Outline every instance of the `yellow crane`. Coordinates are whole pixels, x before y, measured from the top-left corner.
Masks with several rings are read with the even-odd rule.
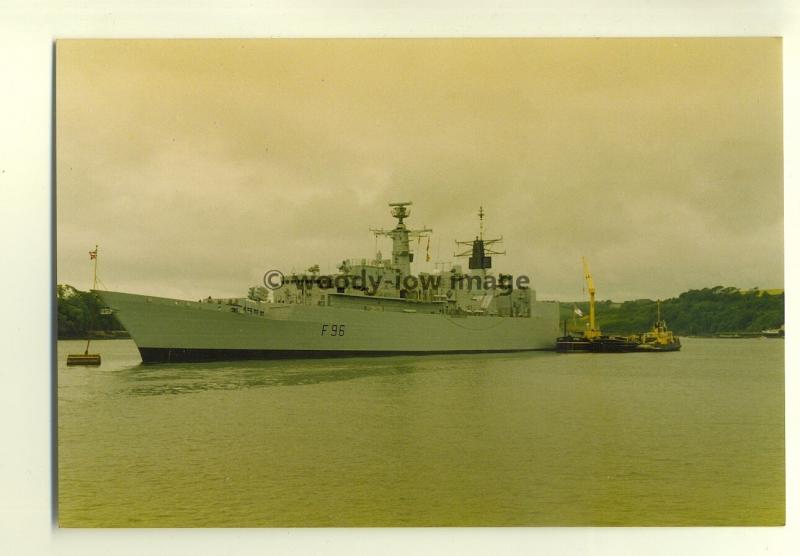
[[[584,333],[584,337],[588,339],[593,339],[601,337],[601,332],[596,324],[595,307],[595,294],[596,292],[594,282],[590,272],[588,263],[585,257],[582,257],[582,259],[584,274],[589,294],[589,328]]]

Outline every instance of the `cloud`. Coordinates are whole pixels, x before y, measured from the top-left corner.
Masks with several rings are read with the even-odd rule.
[[[497,269],[532,275],[541,297],[580,298],[580,255],[590,258],[601,298],[667,297],[689,288],[717,285],[779,287],[783,286],[781,45],[778,39],[574,39],[498,40],[59,41],[57,48],[57,171],[58,281],[87,287],[89,247],[101,244],[101,277],[109,288],[191,298],[240,294],[269,268],[302,269],[317,263],[332,270],[342,258],[371,256],[376,244],[368,228],[392,226],[386,202],[414,200],[411,226],[433,226],[432,249],[439,260],[453,260],[454,242],[477,234],[477,206],[487,209],[487,235],[504,235],[508,255],[495,258]]]

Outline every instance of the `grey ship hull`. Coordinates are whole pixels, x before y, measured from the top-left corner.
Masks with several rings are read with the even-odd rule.
[[[222,360],[439,354],[552,350],[559,332],[558,304],[554,302],[532,302],[530,317],[457,316],[452,315],[368,310],[357,308],[285,304],[264,304],[264,315],[231,312],[226,304],[204,303],[106,291],[96,291],[132,336],[145,363]]]

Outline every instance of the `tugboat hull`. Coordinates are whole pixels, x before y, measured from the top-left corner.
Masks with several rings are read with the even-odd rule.
[[[681,350],[681,345],[679,339],[674,342],[664,344],[650,343],[643,343],[638,345],[637,349],[638,351],[655,352],[672,352]]]

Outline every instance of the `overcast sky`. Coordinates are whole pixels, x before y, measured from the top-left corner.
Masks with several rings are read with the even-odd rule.
[[[581,255],[589,259],[601,299],[672,297],[688,289],[719,285],[768,288],[783,287],[781,44],[779,39],[518,39],[478,40],[59,41],[57,45],[57,280],[84,289],[92,285],[88,250],[100,244],[99,276],[107,289],[189,298],[242,295],[269,269],[302,270],[316,263],[328,273],[344,258],[373,257],[377,243],[368,228],[393,226],[387,202],[413,200],[410,227],[432,226],[431,263],[415,264],[416,271],[433,269],[433,261],[454,261],[454,240],[476,236],[478,206],[485,207],[487,236],[504,236],[507,255],[495,257],[495,270],[531,276],[540,298],[572,300],[582,298]],[[377,244],[385,256],[392,250],[388,239]]]

